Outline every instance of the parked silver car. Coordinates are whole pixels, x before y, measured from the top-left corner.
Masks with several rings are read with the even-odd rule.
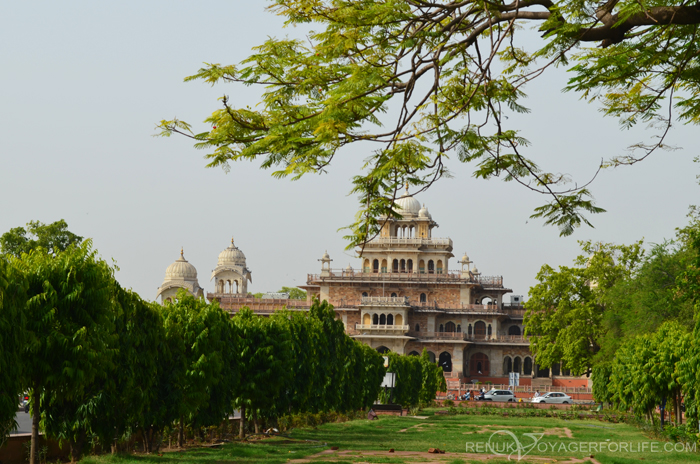
[[[484,400],[489,401],[512,402],[518,401],[517,400],[513,392],[508,390],[496,390],[494,389],[489,391],[484,394]]]
[[[564,404],[569,404],[573,403],[572,397],[569,396],[564,393],[560,392],[549,392],[531,400],[532,403],[541,403]]]

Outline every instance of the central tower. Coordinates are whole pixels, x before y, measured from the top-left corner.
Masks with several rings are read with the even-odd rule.
[[[379,236],[368,242],[361,253],[363,272],[370,273],[397,273],[440,274],[447,273],[449,266],[449,258],[453,257],[453,252],[452,240],[448,238],[432,238],[432,230],[439,226],[433,219],[424,204],[421,208],[420,203],[407,192],[405,196],[395,200],[395,211],[402,216],[401,219],[384,217],[380,218],[383,223]]]

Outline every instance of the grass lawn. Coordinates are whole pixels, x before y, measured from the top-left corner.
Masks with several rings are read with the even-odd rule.
[[[214,464],[239,463],[355,463],[408,463],[428,462],[440,464],[474,463],[487,462],[491,464],[519,461],[515,439],[519,440],[523,462],[678,463],[700,462],[700,454],[681,450],[683,445],[651,440],[633,426],[592,420],[462,415],[435,415],[427,411],[422,418],[382,416],[376,421],[359,420],[343,423],[326,424],[314,429],[296,429],[282,437],[254,441],[247,443],[230,443],[215,449],[193,449],[183,452],[166,453],[162,456],[152,455],[87,457],[82,462],[99,464],[162,463],[185,464],[207,462]],[[427,454],[428,448],[441,448],[446,454]],[[490,441],[496,453],[489,451],[485,445]],[[339,447],[337,451],[330,450],[330,446]]]

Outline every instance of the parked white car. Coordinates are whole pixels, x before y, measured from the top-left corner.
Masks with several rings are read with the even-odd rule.
[[[569,404],[573,403],[572,397],[569,396],[564,393],[560,392],[549,392],[531,400],[532,403],[541,403],[564,404]]]
[[[494,390],[487,391],[484,395],[484,400],[489,401],[512,402],[517,401],[515,396],[513,392],[508,390]]]

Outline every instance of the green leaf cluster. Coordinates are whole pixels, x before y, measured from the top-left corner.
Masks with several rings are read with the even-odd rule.
[[[258,161],[262,169],[272,169],[273,177],[299,179],[305,175],[325,173],[347,145],[358,145],[368,153],[360,172],[353,174],[351,192],[359,199],[355,221],[348,226],[349,249],[376,236],[381,226],[376,217],[395,217],[394,202],[406,184],[415,192],[423,191],[442,178],[449,177],[452,159],[471,164],[475,178],[512,180],[550,199],[531,215],[559,228],[561,235],[570,235],[583,224],[591,225],[587,217],[605,211],[595,204],[588,182],[572,184],[569,176],[540,168],[531,157],[526,137],[507,119],[511,115],[530,111],[524,104],[526,84],[558,66],[567,67],[572,76],[565,89],[600,104],[603,114],[618,118],[625,129],[642,122],[657,128],[650,139],[631,145],[631,154],[593,162],[599,168],[638,163],[655,150],[670,148],[664,141],[673,121],[700,124],[700,74],[698,29],[700,9],[679,0],[589,2],[583,0],[508,2],[426,2],[411,0],[273,0],[270,10],[285,18],[288,26],[302,25],[314,29],[304,38],[269,38],[238,65],[207,64],[186,80],[260,88],[262,95],[254,107],[235,107],[235,97],[221,96],[220,106],[206,119],[204,132],[194,132],[190,124],[177,119],[162,120],[157,126],[161,136],[184,135],[194,140],[195,147],[206,151],[207,166],[228,169],[237,161]],[[521,34],[533,23],[543,32],[540,45]]]

